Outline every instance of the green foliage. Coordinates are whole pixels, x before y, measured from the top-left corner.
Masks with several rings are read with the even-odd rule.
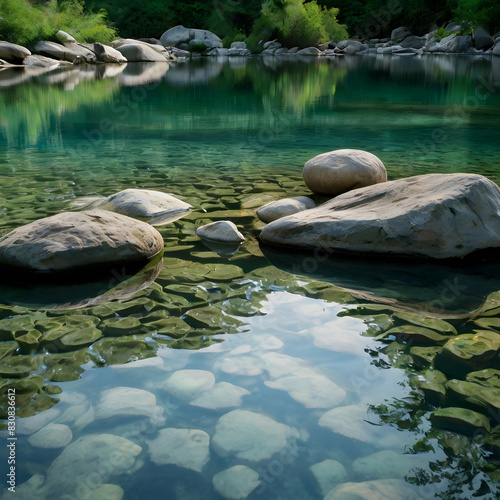
[[[442,25],[436,32],[434,36],[435,36],[437,42],[439,42],[443,39],[452,34],[452,32],[450,31],[445,30],[445,29]]]
[[[315,0],[310,1],[306,3],[305,0],[285,0],[281,3],[269,1],[263,4],[261,15],[254,28],[254,33],[258,36],[261,32],[265,39],[276,35],[281,43],[289,47],[293,46],[306,47],[333,40],[339,41],[348,37],[347,31],[344,25],[340,25],[337,21],[338,9],[321,7]]]
[[[204,52],[207,48],[207,47],[204,42],[200,41],[195,41],[197,42],[190,43],[188,47],[188,50],[192,53],[200,53]]]
[[[456,22],[460,23],[462,28],[464,29],[463,22],[470,22],[470,29],[474,26],[481,26],[487,30],[492,34],[500,28],[500,3],[487,0],[453,0],[449,2],[454,8],[453,12]]]
[[[51,0],[43,5],[32,4],[27,0],[0,0],[0,39],[26,46],[32,46],[37,42],[44,39],[54,40],[57,31],[62,30],[68,32],[80,42],[97,42],[108,43],[117,37],[116,30],[110,26],[107,17],[106,11],[102,10],[97,13],[84,13],[84,4],[78,0],[68,0],[58,4],[57,0]]]

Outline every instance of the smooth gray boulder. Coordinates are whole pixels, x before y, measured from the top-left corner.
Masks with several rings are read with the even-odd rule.
[[[89,49],[93,51],[98,61],[104,63],[126,63],[127,59],[116,49],[112,47],[105,45],[101,43],[96,43],[89,45]]]
[[[0,59],[1,59],[13,64],[17,64],[21,63],[27,57],[31,55],[30,51],[24,47],[19,45],[4,41],[0,41]]]
[[[315,193],[334,196],[355,189],[386,181],[387,173],[382,161],[374,155],[366,151],[349,149],[341,149],[321,154],[309,160],[304,166],[302,175],[307,187]]]
[[[75,43],[68,43],[64,45],[48,41],[41,41],[36,44],[34,49],[36,53],[49,57],[70,62],[73,62],[76,58],[81,58],[87,62],[92,63],[96,61],[96,57],[93,52]]]
[[[102,210],[89,210],[81,212],[65,212],[38,220],[14,230],[0,238],[0,265],[42,273],[73,270],[93,266],[135,262],[150,259],[163,251],[164,242],[159,232],[148,224],[122,215]]]
[[[317,56],[321,55],[321,51],[315,47],[309,47],[305,48],[296,52],[296,54],[300,55],[311,56]]]
[[[130,43],[117,46],[116,49],[119,52],[125,57],[128,62],[168,62],[166,57],[150,46],[145,43],[140,42],[138,43]]]
[[[466,53],[470,52],[473,46],[472,42],[472,38],[469,34],[464,36],[456,36],[444,43],[443,44],[443,40],[439,46],[439,50],[443,52],[450,53]]]
[[[207,30],[185,28],[181,24],[170,29],[163,33],[160,39],[161,44],[165,47],[174,46],[178,46],[182,44],[187,44],[193,40],[202,42],[209,48],[223,48],[223,41],[215,34]]]
[[[230,221],[217,221],[197,228],[196,231],[196,235],[201,238],[221,243],[240,243],[245,240],[244,236],[239,231],[234,223]]]
[[[497,43],[494,47],[492,51],[492,54],[496,56],[500,56],[500,43]]]
[[[128,39],[119,39],[112,42],[111,46],[116,49],[124,45],[135,44],[144,45],[167,57],[168,53],[167,49],[161,45],[146,42],[140,40],[132,39],[126,38]]]
[[[426,40],[425,37],[414,36],[412,35],[407,37],[399,43],[400,46],[404,48],[411,48],[418,49],[422,48],[425,44]]]
[[[61,61],[47,57],[39,55],[31,55],[26,57],[23,61],[23,65],[27,67],[40,67],[47,68],[60,66]]]
[[[476,27],[473,32],[472,35],[474,47],[479,50],[486,50],[492,47],[494,43],[493,39],[489,33],[481,27]]]
[[[97,208],[117,213],[148,222],[154,225],[162,225],[176,220],[187,214],[193,207],[189,204],[169,194],[158,191],[131,188],[119,192],[92,204],[92,208]]]
[[[321,249],[344,253],[362,254],[371,253],[387,256],[399,255],[417,258],[463,258],[478,250],[495,249],[500,248],[500,190],[496,184],[483,176],[472,174],[428,174],[388,182],[355,190],[339,196],[314,209],[298,213],[272,222],[261,231],[260,238],[264,244],[302,249]]]
[[[304,196],[298,196],[300,197],[288,198],[268,203],[257,210],[257,215],[261,221],[268,223],[278,219],[298,212],[316,207],[316,203],[311,198]]]
[[[411,31],[405,27],[399,27],[392,31],[391,36],[391,41],[395,43],[398,43],[402,41],[406,38],[411,35]]]
[[[241,41],[237,42],[232,42],[230,48],[231,49],[247,49],[247,46],[245,42],[244,41]]]

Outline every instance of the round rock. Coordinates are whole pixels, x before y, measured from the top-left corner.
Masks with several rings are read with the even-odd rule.
[[[216,221],[197,228],[196,235],[200,238],[221,243],[226,243],[231,244],[244,242],[245,238],[238,230],[235,224],[230,221]]]
[[[64,447],[70,443],[72,439],[72,431],[67,425],[59,424],[49,424],[29,437],[28,441],[32,446],[42,448],[60,448]]]
[[[0,59],[7,61],[14,64],[22,62],[25,58],[31,55],[30,51],[24,47],[19,45],[4,41],[0,41]]]
[[[300,196],[298,197],[290,198],[274,201],[267,204],[258,209],[256,213],[260,220],[266,223],[268,223],[283,217],[299,212],[316,207],[316,203],[311,198],[304,196]]]
[[[252,491],[260,485],[259,474],[249,467],[242,465],[236,465],[217,474],[213,477],[213,483],[215,490],[225,498],[231,500],[238,500],[246,498]]]
[[[16,229],[0,239],[0,265],[3,265],[35,272],[49,272],[66,271],[100,265],[122,264],[150,259],[162,251],[164,246],[163,239],[158,231],[146,223],[118,214],[102,210],[91,210],[80,212],[66,212],[42,219]]]
[[[241,410],[235,410],[222,416],[217,422],[215,435],[212,440],[213,449],[221,456],[234,455],[238,458],[256,462],[262,460],[267,459],[284,448],[287,442],[287,438],[291,436],[291,429],[287,426],[277,422],[271,418],[257,413]]]
[[[94,204],[93,207],[125,215],[150,222],[154,225],[164,224],[178,219],[187,214],[193,207],[185,202],[178,199],[171,195],[158,191],[138,189],[126,189],[110,196]]]
[[[200,472],[209,459],[209,445],[210,439],[208,434],[204,431],[193,429],[184,429],[167,428],[160,430],[157,438],[148,442],[151,459],[156,465],[173,464],[180,467]]]
[[[342,149],[319,155],[306,162],[303,171],[303,178],[308,188],[315,193],[335,196],[351,190],[387,181],[387,173],[384,165],[381,160],[374,155],[366,151],[350,149]]]

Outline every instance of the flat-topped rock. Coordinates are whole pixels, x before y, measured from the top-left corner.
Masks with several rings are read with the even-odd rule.
[[[335,196],[351,190],[387,181],[387,173],[384,165],[381,160],[374,155],[366,151],[350,149],[341,149],[318,155],[307,162],[304,166],[302,176],[308,188],[315,193]]]
[[[384,183],[355,190],[341,195],[315,208],[274,221],[262,230],[260,238],[264,244],[310,250],[319,249],[342,253],[361,254],[373,253],[385,256],[394,255],[440,259],[465,257],[479,250],[500,248],[500,190],[497,185],[483,176],[472,174],[427,174]]]
[[[158,231],[148,224],[122,215],[102,210],[90,210],[81,212],[65,212],[39,220],[18,228],[0,238],[0,265],[41,273],[66,271],[96,266],[138,262],[150,259],[162,251],[164,245],[162,237]]]
[[[187,214],[193,207],[189,204],[163,192],[143,189],[126,189],[103,199],[92,204],[92,207],[117,213],[149,222],[153,225],[161,225],[178,219]]]

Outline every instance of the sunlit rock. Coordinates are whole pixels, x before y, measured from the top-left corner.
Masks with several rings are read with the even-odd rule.
[[[329,429],[333,432],[362,442],[369,443],[373,441],[372,426],[366,423],[366,411],[362,411],[360,407],[355,405],[342,406],[328,411],[321,416],[318,423],[321,427],[325,427]]]
[[[328,459],[312,465],[310,469],[318,484],[319,490],[322,495],[326,495],[330,490],[347,479],[348,475],[346,469],[339,461]]]
[[[163,408],[157,405],[155,395],[150,392],[140,389],[129,387],[114,387],[114,388],[103,391],[96,409],[95,416],[96,420],[120,416],[139,416],[148,417],[158,425],[163,425],[165,421],[163,414]]]
[[[0,265],[37,272],[67,271],[88,266],[123,263],[150,259],[163,250],[163,238],[156,230],[147,224],[122,215],[102,210],[90,210],[82,212],[65,212],[33,222],[12,231],[0,239]]]
[[[56,423],[51,423],[41,429],[29,437],[28,440],[32,446],[42,448],[60,448],[64,447],[70,443],[73,437],[71,429],[67,425]]]
[[[268,203],[257,210],[257,215],[261,221],[268,223],[283,217],[309,209],[316,207],[316,203],[311,198],[304,196],[283,199]]]
[[[385,182],[387,178],[387,173],[382,161],[372,154],[366,151],[349,149],[341,149],[318,155],[307,162],[304,166],[302,175],[305,183],[313,192],[328,195],[338,195],[359,188]]]
[[[244,236],[239,231],[234,223],[230,221],[217,221],[198,227],[196,230],[196,235],[203,239],[204,239],[221,243],[238,244],[245,240]]]
[[[56,38],[58,42],[63,43],[67,42],[72,43],[76,43],[77,41],[75,38],[66,32],[61,30],[59,30],[55,35]]]
[[[229,500],[239,500],[244,499],[256,488],[260,485],[259,474],[249,467],[242,465],[237,465],[216,474],[212,480],[215,490],[225,498]]]
[[[186,370],[180,370],[173,373],[161,386],[161,388],[178,398],[187,401],[191,401],[197,398],[202,394],[212,389],[215,383],[215,377],[211,372],[203,370],[195,370],[190,369]]]
[[[204,392],[190,403],[191,405],[213,410],[240,406],[242,397],[251,393],[249,391],[241,387],[225,382],[221,382],[216,384],[215,384],[213,388]]]
[[[91,63],[96,61],[96,57],[94,53],[76,43],[67,43],[64,45],[49,41],[40,41],[35,45],[34,50],[36,53],[56,59],[72,62],[78,58],[81,58],[85,61]]]
[[[414,488],[405,481],[401,479],[379,479],[381,480],[367,481],[358,483],[350,482],[339,485],[332,490],[325,496],[323,500],[401,500],[423,500],[423,498],[418,494]]]
[[[340,387],[324,376],[316,373],[312,370],[307,368],[303,368],[293,372],[293,374],[271,381],[266,381],[265,384],[269,388],[287,391],[292,398],[301,403],[307,408],[331,408],[337,406],[343,402],[346,396],[346,392]]]
[[[160,430],[157,438],[148,442],[149,452],[151,460],[157,465],[172,464],[184,468],[200,472],[209,459],[209,449],[210,437],[206,432],[195,429],[184,429],[166,428]]]
[[[220,417],[216,426],[215,434],[212,439],[212,446],[217,453],[222,456],[234,455],[239,458],[257,462],[268,458],[285,448],[287,441],[292,435],[292,430],[287,426],[277,422],[271,418],[257,413],[241,410],[235,410]]]
[[[137,43],[134,42],[122,45],[116,47],[116,50],[129,62],[157,62],[168,63],[167,58],[156,50],[147,44]]]
[[[7,61],[14,64],[20,64],[27,57],[31,55],[30,51],[24,47],[16,44],[5,41],[0,41],[0,59]]]
[[[169,194],[158,191],[139,189],[126,189],[92,204],[92,208],[97,208],[117,213],[148,222],[154,225],[162,225],[176,220],[187,214],[193,207]]]
[[[378,184],[358,189],[340,195],[316,208],[301,212],[270,223],[261,232],[260,239],[264,244],[304,249],[356,254],[402,255],[415,258],[431,258],[435,259],[462,258],[477,251],[490,252],[500,247],[500,188],[486,177],[474,174],[427,174]]]

